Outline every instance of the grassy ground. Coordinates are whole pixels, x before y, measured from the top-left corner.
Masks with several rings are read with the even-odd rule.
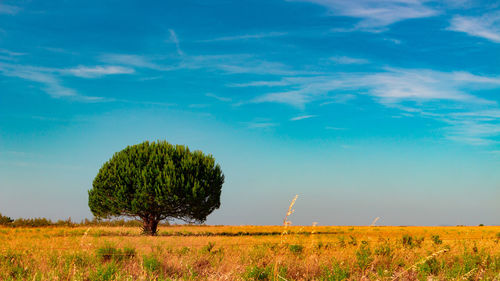
[[[285,228],[278,226],[172,226],[160,228],[158,237],[141,236],[139,228],[113,227],[91,227],[0,228],[0,280],[500,280],[500,227],[310,227],[288,227],[286,235],[281,235]]]

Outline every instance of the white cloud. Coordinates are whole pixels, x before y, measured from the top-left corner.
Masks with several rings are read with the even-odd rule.
[[[67,73],[78,77],[87,78],[92,78],[101,77],[107,75],[126,74],[130,74],[135,72],[133,68],[118,66],[93,66],[95,67],[77,66],[79,67],[72,68],[67,70]]]
[[[293,89],[279,92],[273,92],[259,96],[252,102],[276,102],[289,104],[296,107],[303,108],[307,103],[318,100],[328,100],[332,98],[330,92],[347,90],[361,94],[370,95],[377,98],[379,102],[386,104],[392,104],[407,101],[420,102],[446,100],[450,101],[476,103],[490,103],[492,102],[469,94],[467,90],[473,89],[494,88],[499,85],[500,77],[491,77],[474,75],[467,72],[443,72],[421,69],[402,69],[388,68],[384,71],[375,73],[342,73],[331,76],[301,77],[288,77],[280,81]]]
[[[500,44],[500,12],[490,14],[486,14],[482,16],[478,17],[468,16],[457,16],[453,17],[450,23],[449,30],[460,32],[464,32],[470,35],[487,39]]]
[[[174,43],[176,47],[177,54],[180,56],[183,56],[184,54],[180,47],[180,43],[177,35],[173,29],[169,29],[170,37],[170,41]]]
[[[492,138],[500,135],[500,111],[495,101],[479,97],[473,94],[476,90],[493,89],[500,88],[500,76],[481,76],[466,72],[444,72],[421,69],[402,69],[388,68],[384,71],[375,73],[342,73],[330,76],[304,77],[287,77],[279,81],[288,86],[288,90],[268,93],[258,96],[251,101],[255,103],[270,102],[287,104],[303,110],[308,103],[322,101],[321,105],[338,102],[338,96],[346,95],[345,103],[359,95],[371,96],[377,102],[387,107],[402,111],[404,116],[418,116],[439,121],[448,125],[443,131],[446,138],[475,145],[488,145],[496,143]],[[351,94],[343,94],[347,89]]]
[[[227,41],[248,40],[253,39],[258,39],[276,37],[283,36],[287,34],[286,32],[268,32],[266,33],[249,34],[230,36],[219,37],[217,38],[204,40],[200,40],[197,42],[208,42]]]
[[[314,115],[303,115],[301,116],[297,116],[290,119],[290,121],[297,121],[307,119],[313,118],[318,116]]]
[[[255,129],[271,128],[272,127],[278,126],[280,124],[269,122],[247,122],[249,123],[244,123],[246,124],[248,128]]]
[[[377,32],[392,24],[403,20],[429,17],[438,14],[438,11],[425,5],[426,0],[358,0],[354,1],[338,0],[294,0],[297,1],[304,1],[318,4],[327,7],[333,15],[338,15],[359,18],[360,20],[356,27],[358,29]]]
[[[282,63],[263,60],[252,55],[244,54],[218,55],[209,55],[189,56],[185,55],[180,58],[171,59],[168,63],[158,63],[166,58],[162,57],[124,54],[107,54],[100,57],[101,61],[106,63],[141,68],[146,68],[161,71],[172,71],[182,69],[198,69],[217,70],[231,74],[247,74],[270,75],[276,75],[289,76],[296,75],[317,74],[319,73],[304,71],[296,71],[291,69],[286,65]]]
[[[0,53],[6,54],[6,55],[15,57],[18,56],[22,56],[27,54],[25,53],[15,52],[5,49],[0,49]]]
[[[232,100],[231,98],[223,97],[216,95],[212,93],[207,93],[206,96],[209,97],[213,98],[219,101],[226,102],[231,102]]]
[[[19,7],[14,6],[0,3],[0,14],[8,14],[13,15],[18,13],[20,9]]]
[[[151,57],[147,56],[128,54],[105,54],[100,57],[100,61],[111,64],[116,64],[129,66],[141,68],[146,68],[161,71],[167,71],[175,69],[174,67],[168,67],[155,63]]]
[[[331,57],[330,60],[338,64],[365,64],[369,63],[369,61],[365,59],[360,58],[356,58],[344,56],[337,56],[335,57]]]
[[[13,64],[0,63],[0,71],[4,76],[15,77],[34,82],[39,83],[42,85],[41,89],[53,98],[70,98],[81,101],[92,102],[103,101],[104,99],[100,97],[83,96],[79,94],[73,89],[64,86],[58,77],[54,74],[55,70],[54,69]]]

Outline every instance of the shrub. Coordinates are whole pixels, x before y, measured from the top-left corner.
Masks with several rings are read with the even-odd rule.
[[[270,280],[272,274],[271,273],[271,269],[270,267],[266,267],[250,266],[251,267],[247,267],[244,277],[247,280]]]
[[[340,263],[334,261],[331,268],[325,267],[323,270],[322,274],[319,278],[319,280],[324,281],[340,281],[348,279],[350,276],[349,267],[343,268]]]
[[[303,253],[302,252],[304,247],[302,245],[298,245],[299,244],[295,245],[289,245],[289,249],[292,253],[297,254]]]
[[[375,254],[381,256],[387,256],[387,257],[391,256],[392,252],[392,250],[389,244],[379,245],[375,250]]]
[[[11,225],[11,224],[14,220],[9,217],[5,216],[3,216],[0,212],[0,225],[2,225],[6,226]]]
[[[114,280],[116,275],[118,271],[117,265],[113,263],[109,263],[109,264],[103,266],[103,265],[98,266],[97,270],[96,271],[91,273],[89,277],[90,280],[96,280],[103,281]]]
[[[423,273],[425,276],[432,275],[437,275],[439,272],[441,268],[441,266],[440,264],[435,257],[432,257],[424,262],[424,263],[418,266],[419,271]]]
[[[402,238],[402,242],[403,246],[411,248],[416,247],[421,247],[422,244],[424,240],[424,237],[416,238],[418,237],[413,237],[409,235],[405,234]]]
[[[213,249],[215,245],[215,243],[213,242],[208,242],[208,244],[202,248],[202,252],[210,253]]]
[[[433,235],[431,238],[433,242],[437,245],[442,244],[443,241],[441,240],[439,235]]]
[[[147,271],[153,273],[159,272],[161,268],[161,264],[159,260],[152,254],[148,255],[143,256],[143,268]]]
[[[54,224],[51,220],[44,218],[32,218],[26,219],[20,218],[18,219],[17,219],[12,222],[12,226],[17,227],[39,227],[50,226]]]
[[[366,244],[362,244],[360,248],[356,251],[356,255],[357,265],[358,265],[360,269],[365,270],[368,266],[373,260],[373,258],[371,256],[371,251],[368,245]]]
[[[106,245],[102,247],[97,249],[96,253],[99,258],[104,262],[109,261],[121,261],[125,259],[130,259],[135,257],[136,255],[136,250],[132,248],[128,248],[126,247],[122,249],[119,249],[109,244],[106,244]]]
[[[122,251],[109,244],[104,245],[106,246],[97,249],[96,252],[97,256],[104,262],[112,260],[120,260],[122,257]]]
[[[136,255],[136,250],[134,248],[130,248],[126,247],[124,248],[123,249],[123,258],[130,259],[135,257]]]

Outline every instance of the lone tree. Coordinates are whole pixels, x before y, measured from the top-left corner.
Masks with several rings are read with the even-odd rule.
[[[140,144],[129,146],[117,153],[101,167],[93,182],[93,187],[89,192],[89,207],[94,216],[98,218],[109,218],[115,216],[127,216],[143,220],[143,233],[156,236],[158,223],[163,220],[178,219],[188,222],[204,222],[209,214],[220,207],[220,199],[221,189],[224,182],[224,175],[212,155],[206,155],[199,151],[190,151],[186,146],[178,145],[173,145],[165,141],[150,142],[146,141]]]

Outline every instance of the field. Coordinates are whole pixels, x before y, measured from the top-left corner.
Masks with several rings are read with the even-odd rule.
[[[456,227],[385,227],[309,226],[305,227],[259,226],[162,226],[157,237],[142,236],[139,228],[125,227],[46,227],[34,228],[6,227],[0,228],[0,280],[500,280],[500,226]]]

